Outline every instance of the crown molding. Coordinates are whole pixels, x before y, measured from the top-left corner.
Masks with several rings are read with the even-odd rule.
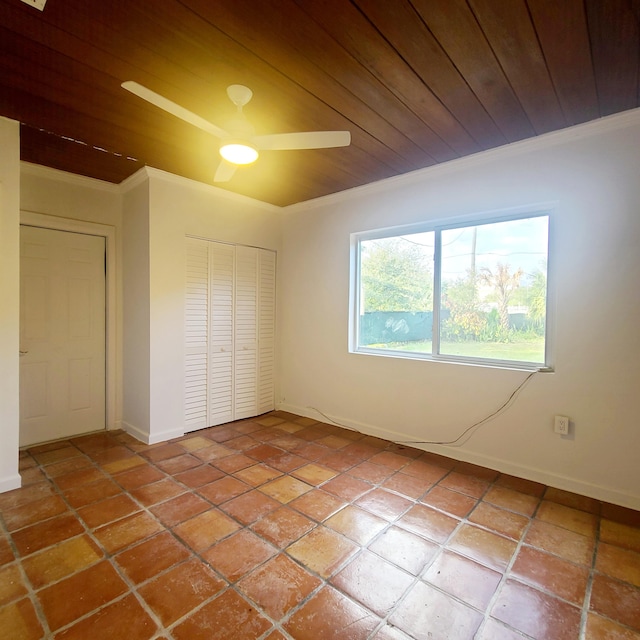
[[[97,189],[115,194],[123,194],[153,178],[185,188],[202,191],[216,197],[259,208],[272,213],[283,211],[282,207],[268,203],[194,180],[151,167],[143,166],[130,176],[118,184],[111,183],[43,166],[21,161],[21,173],[85,188]]]
[[[203,192],[219,198],[223,198],[238,203],[250,205],[254,207],[262,208],[270,212],[278,212],[282,211],[282,207],[268,203],[233,192],[225,190],[215,186],[201,182],[149,166],[145,166],[119,184],[122,194],[152,178],[176,185],[180,187]]]
[[[58,182],[63,182],[75,186],[97,190],[105,191],[111,193],[117,194],[121,191],[119,185],[96,179],[44,166],[31,163],[22,160],[20,163],[21,174],[29,175],[40,178],[54,180]]]
[[[120,193],[123,194],[148,180],[149,174],[145,165],[139,169],[133,174],[121,182],[117,185]]]
[[[284,208],[262,201],[208,184],[151,167],[143,167],[149,177],[153,177],[179,186],[202,191],[211,195],[238,203],[245,204],[264,209],[270,212],[281,212]]]
[[[76,186],[122,195],[151,179],[161,180],[184,188],[201,191],[214,196],[267,211],[271,213],[282,211],[282,207],[236,193],[202,182],[150,167],[142,167],[119,184],[114,184],[93,178],[89,178],[65,171],[27,162],[20,162],[20,170],[23,174]]]
[[[153,177],[185,188],[196,189],[227,200],[260,208],[266,211],[292,214],[352,201],[360,197],[418,184],[430,178],[490,163],[498,159],[506,159],[576,140],[592,137],[608,132],[640,124],[640,108],[638,108],[538,136],[421,169],[299,203],[281,207],[211,185],[151,167],[144,166],[120,183],[115,184],[43,166],[21,161],[21,172],[28,175],[60,181],[77,186],[96,189],[111,193],[122,194]]]
[[[640,108],[637,108],[570,127],[512,143],[414,171],[318,198],[290,205],[282,210],[287,214],[293,214],[318,208],[352,201],[361,196],[387,192],[393,189],[419,184],[426,179],[490,163],[498,159],[506,159],[576,140],[593,137],[608,132],[640,124]]]

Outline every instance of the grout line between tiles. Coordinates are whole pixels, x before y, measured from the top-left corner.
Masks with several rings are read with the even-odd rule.
[[[579,640],[584,640],[586,636],[591,597],[596,570],[596,563],[600,542],[601,517],[599,517],[595,535],[595,543],[593,549],[587,585],[585,592],[581,614],[580,631]]]
[[[37,618],[45,634],[44,638],[49,636],[51,632],[40,602],[32,583],[27,574],[23,564],[21,555],[19,554],[12,535],[8,530],[1,514],[0,515],[0,525],[3,535],[10,545],[14,558],[9,564],[15,563],[17,567],[23,582],[27,590],[27,595],[34,609]],[[19,602],[19,598],[11,602]]]
[[[55,489],[84,528],[86,534],[97,546],[101,550],[103,557],[97,561],[83,568],[81,572],[100,562],[106,560],[128,587],[128,591],[79,617],[74,619],[68,624],[55,631],[59,633],[92,616],[109,606],[126,598],[129,594],[133,594],[135,598],[159,629],[164,628],[156,615],[138,593],[134,585],[122,571],[114,559],[114,554],[108,551],[95,535],[96,529],[88,526],[78,512],[78,509],[70,504],[63,492],[58,486],[54,479],[52,479]],[[95,461],[89,454],[82,452],[88,459],[108,477],[113,481],[113,476],[103,471],[100,464]],[[65,579],[69,578],[79,572],[65,576],[56,582],[49,583],[44,589],[60,582]],[[112,522],[120,522],[134,513],[118,519]],[[134,501],[139,503],[134,496],[130,496]],[[102,525],[107,527],[111,522]],[[94,504],[99,501],[90,504]]]
[[[116,484],[133,502],[137,507],[136,511],[101,524],[97,527],[89,527],[79,513],[82,508],[108,500],[110,496],[73,508],[65,496],[66,490],[59,488],[55,478],[49,475],[44,464],[36,462],[36,467],[44,473],[44,478],[52,488],[54,494],[61,497],[70,513],[80,522],[85,532],[66,539],[62,543],[85,534],[101,550],[103,557],[95,562],[107,560],[130,590],[78,618],[56,631],[58,633],[95,614],[99,611],[122,600],[130,594],[134,594],[143,609],[157,625],[157,630],[153,637],[158,639],[172,630],[214,600],[230,590],[252,605],[260,615],[270,622],[271,627],[258,638],[265,639],[276,630],[288,638],[292,637],[284,629],[285,624],[324,588],[330,587],[365,609],[380,618],[380,622],[371,633],[369,637],[373,637],[386,625],[393,614],[412,591],[417,583],[421,582],[450,599],[482,614],[482,620],[476,632],[476,638],[481,636],[491,618],[491,612],[506,582],[511,577],[511,571],[521,549],[526,546],[525,537],[532,526],[545,495],[533,496],[538,500],[533,514],[524,516],[529,520],[517,539],[508,536],[485,525],[470,520],[475,510],[483,503],[504,511],[522,516],[522,512],[485,500],[492,488],[500,486],[511,491],[517,491],[508,486],[496,484],[501,477],[498,473],[491,481],[485,480],[486,485],[480,495],[467,496],[476,502],[463,517],[452,514],[444,508],[421,502],[440,485],[456,471],[456,464],[443,470],[443,475],[433,483],[402,472],[413,461],[421,458],[422,454],[412,457],[398,452],[391,443],[387,443],[385,448],[373,447],[357,461],[344,467],[347,458],[340,463],[337,458],[335,463],[340,465],[343,469],[335,469],[321,460],[359,442],[365,446],[371,446],[364,435],[358,439],[351,440],[349,444],[336,449],[317,442],[333,435],[340,437],[340,430],[325,430],[325,436],[307,439],[299,436],[300,443],[290,448],[284,445],[280,447],[278,442],[284,443],[283,438],[288,438],[291,443],[295,442],[295,433],[284,432],[286,436],[277,436],[277,425],[263,426],[253,431],[242,430],[226,425],[232,435],[226,439],[215,440],[207,437],[204,433],[213,433],[216,427],[200,431],[201,436],[211,440],[211,446],[215,445],[225,447],[225,443],[236,438],[249,438],[256,443],[247,447],[247,441],[243,441],[243,448],[239,449],[228,448],[231,452],[228,457],[236,455],[247,455],[246,451],[256,446],[269,445],[282,450],[278,456],[296,456],[295,448],[306,449],[310,457],[301,456],[302,463],[284,472],[276,466],[271,467],[268,459],[254,459],[250,467],[262,465],[276,469],[283,475],[278,476],[296,478],[295,471],[308,464],[315,464],[334,470],[335,476],[317,484],[305,481],[312,487],[311,491],[323,491],[343,503],[338,509],[321,520],[319,515],[309,516],[291,504],[294,500],[287,502],[276,501],[280,504],[275,510],[283,508],[290,509],[306,518],[313,524],[312,528],[282,546],[273,543],[253,528],[255,524],[268,516],[273,510],[247,525],[226,511],[223,506],[236,498],[232,497],[218,504],[199,493],[200,486],[190,486],[176,477],[188,469],[171,474],[158,465],[166,460],[171,460],[172,456],[162,460],[156,460],[143,454],[163,446],[169,443],[159,443],[153,446],[139,445],[119,439],[117,434],[107,434],[113,440],[113,446],[121,446],[129,450],[133,456],[138,456],[150,467],[160,472],[162,479],[169,479],[179,485],[183,491],[177,496],[170,496],[151,504],[145,505],[120,483],[119,476],[130,471],[134,471],[136,467],[112,472],[105,471],[103,467],[119,459],[109,461],[108,455],[101,464],[92,457],[103,452],[99,450],[88,452],[68,440],[68,444],[73,447],[90,462],[90,466],[100,470],[103,476]],[[421,568],[419,572],[415,575],[392,562],[401,571],[412,578],[411,584],[407,587],[385,616],[379,616],[358,601],[355,597],[333,584],[332,580],[351,563],[368,550],[371,545],[393,527],[398,527],[402,530],[425,540],[431,540],[425,535],[397,524],[417,504],[429,510],[458,521],[442,543],[434,542],[438,550]],[[482,610],[426,580],[426,576],[429,570],[448,548],[451,541],[465,525],[471,526],[517,543],[506,567],[502,570],[500,580],[487,606]],[[189,557],[155,574],[136,585],[128,577],[117,561],[118,555],[147,542],[160,532],[153,533],[109,553],[94,534],[102,528],[122,522],[143,512],[162,526],[162,530],[167,532],[189,553]],[[195,557],[224,582],[221,589],[166,627],[138,592],[138,589],[188,561]],[[280,555],[286,556],[309,573],[320,578],[320,584],[292,608],[279,620],[272,619],[263,608],[239,588],[238,583],[242,578],[258,570]],[[208,509],[212,509],[223,514],[238,524],[240,528],[217,540],[206,549],[196,551],[178,536],[174,529],[182,523],[175,523],[170,527],[164,524],[151,510],[176,498],[187,494],[191,494],[203,500],[209,505]],[[362,544],[325,524],[328,519],[350,506],[379,517],[372,505],[368,507],[357,502],[375,490],[380,490],[409,501],[404,509],[393,514],[393,517],[386,516],[382,518],[384,525],[371,539]],[[241,531],[248,531],[276,550],[276,554],[257,564],[232,583],[219,570],[204,559],[204,553],[217,544],[231,537]],[[335,567],[325,579],[288,553],[289,547],[320,527],[324,527],[356,545],[356,550]],[[367,484],[368,490],[354,498],[346,499],[326,491],[322,488],[333,479],[339,477],[351,478]],[[400,491],[383,486],[396,476],[401,480],[400,474],[428,484],[427,488],[416,498],[405,495]],[[595,562],[599,544],[599,528],[593,550],[588,584],[581,609],[580,636],[579,640],[584,640],[587,617],[589,612],[589,602],[595,571]],[[13,539],[13,532],[8,532],[2,523],[3,533],[10,542],[15,561],[20,567],[21,575],[25,584],[30,591],[29,596],[35,606],[40,604],[36,593],[46,586],[36,591],[28,578],[22,563],[23,557],[18,554]],[[226,471],[215,464],[216,459],[206,460],[197,456],[197,451],[182,447],[180,452],[174,457],[189,456],[198,461],[193,469],[209,466],[222,472],[222,478],[239,478],[240,471]],[[362,473],[369,474],[370,479],[360,478],[349,473],[365,462],[380,466],[392,471],[390,475],[377,480],[372,479],[377,473],[375,467],[363,467]],[[406,459],[400,467],[391,466],[370,460],[384,451]],[[556,599],[576,607],[575,603],[569,602],[544,588],[534,585],[535,589]],[[255,491],[267,496],[261,489],[267,483],[260,483],[256,485],[251,484],[244,493]],[[46,585],[48,587],[96,564],[96,562]],[[463,551],[455,550],[456,553],[482,566],[487,564],[466,555]],[[186,433],[184,437],[175,439],[171,444],[179,444],[196,435]],[[46,620],[43,612],[36,607],[36,614],[41,622]],[[462,495],[468,495],[461,490],[445,487],[449,490]],[[45,547],[27,555],[25,559],[49,548]],[[311,431],[318,423],[303,428],[310,429],[305,435],[312,435]],[[530,637],[517,630],[512,630],[520,637]],[[197,513],[182,522],[198,517],[202,513]],[[24,526],[24,528],[47,521],[48,519]],[[386,461],[395,464],[396,458],[387,458]],[[430,457],[426,463],[434,467],[434,463]],[[382,556],[375,554],[385,562],[391,562]],[[317,447],[323,447],[326,451],[320,453]],[[236,423],[240,426],[252,420]],[[522,580],[522,584],[528,584],[528,580]],[[601,513],[597,518],[601,523]],[[553,552],[545,551],[556,557]],[[523,490],[523,494],[532,496]],[[155,484],[158,480],[148,484]]]

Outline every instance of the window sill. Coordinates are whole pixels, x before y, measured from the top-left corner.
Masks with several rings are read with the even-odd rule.
[[[458,365],[497,369],[529,372],[554,373],[554,368],[543,364],[513,361],[493,360],[481,359],[443,355],[437,355],[399,351],[360,348],[356,349],[350,349],[350,354],[360,355],[429,362],[433,363]]]

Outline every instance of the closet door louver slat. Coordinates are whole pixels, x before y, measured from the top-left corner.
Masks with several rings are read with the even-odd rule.
[[[233,351],[234,297],[233,289],[234,275],[234,246],[220,243],[209,243],[211,255],[210,262],[210,271],[211,275],[210,286],[211,305],[210,324],[209,427],[233,420],[232,385],[234,364]]]
[[[208,293],[209,267],[208,246],[206,242],[187,238],[186,255],[185,339],[185,430],[190,431],[208,426],[207,404],[208,370],[209,298]]]
[[[257,328],[258,324],[257,311],[257,299],[258,289],[257,274],[258,250],[251,248],[238,246],[236,250],[235,323],[235,373],[234,406],[236,419],[246,418],[257,414]]]
[[[191,238],[186,238],[185,340],[185,431],[191,431],[261,414],[274,409],[275,277],[275,253],[271,251]]]
[[[264,413],[274,408],[275,363],[274,350],[275,352],[275,252],[261,250],[259,254],[259,288],[258,335],[258,369],[259,373],[257,406],[258,414]]]

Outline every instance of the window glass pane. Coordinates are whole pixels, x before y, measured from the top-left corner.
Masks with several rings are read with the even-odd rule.
[[[393,237],[360,241],[360,262],[359,347],[431,353],[433,314],[433,268],[434,232],[427,232]]]
[[[442,231],[440,354],[544,364],[545,359],[545,332],[546,310],[548,232],[548,216],[542,216]]]

